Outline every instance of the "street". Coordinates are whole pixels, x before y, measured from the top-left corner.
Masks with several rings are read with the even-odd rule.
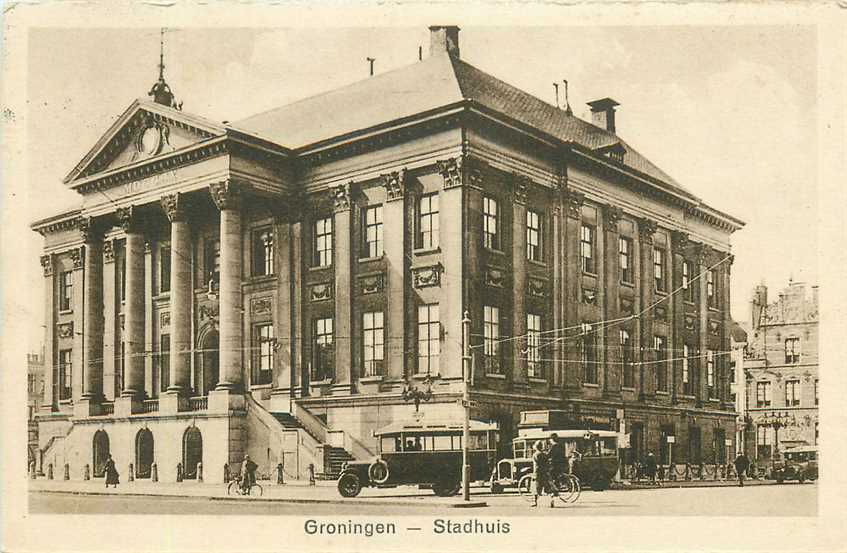
[[[583,493],[577,503],[565,505],[558,503],[554,509],[549,508],[549,501],[540,501],[538,507],[532,509],[528,503],[513,493],[493,495],[478,489],[471,499],[488,502],[488,507],[469,509],[450,509],[454,515],[495,516],[559,516],[578,515],[603,516],[815,516],[817,512],[817,484],[791,484],[737,487],[641,489]],[[337,501],[322,503],[300,503],[281,501],[265,501],[252,498],[96,495],[31,491],[29,495],[29,507],[32,514],[172,514],[215,515],[224,514],[247,515],[331,516],[344,515],[444,515],[445,507],[434,502],[437,498],[426,492],[413,495],[399,488],[396,495],[373,496],[374,505],[367,505],[368,489],[359,497],[365,501],[347,502],[339,497]],[[395,498],[398,503],[387,505],[375,502]]]

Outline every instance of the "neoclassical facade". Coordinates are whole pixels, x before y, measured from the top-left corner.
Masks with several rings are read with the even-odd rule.
[[[319,472],[332,472],[344,458],[369,456],[375,449],[373,430],[414,416],[440,420],[462,417],[462,316],[467,310],[471,323],[473,417],[499,421],[506,453],[522,410],[564,408],[578,425],[617,429],[630,435],[629,461],[649,450],[666,455],[666,435],[676,436],[675,460],[719,461],[736,428],[729,392],[729,329],[730,235],[744,223],[704,204],[615,134],[616,102],[607,98],[591,103],[593,122],[583,121],[469,65],[459,56],[458,27],[431,27],[431,56],[417,63],[229,125],[182,112],[161,74],[147,101],[134,101],[64,181],[81,195],[80,208],[32,224],[46,239],[41,261],[46,281],[46,392],[40,414],[40,462],[57,470],[67,464],[71,479],[99,473],[107,453],[137,478],[223,480],[227,468],[249,452],[267,475],[282,463],[287,474],[301,477],[312,463]],[[426,396],[417,413],[411,399],[414,389]]]

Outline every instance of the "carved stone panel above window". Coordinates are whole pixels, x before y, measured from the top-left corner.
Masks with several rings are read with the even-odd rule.
[[[710,334],[715,336],[719,335],[720,331],[720,326],[721,326],[719,322],[714,320],[710,320],[709,323],[709,330]]]
[[[633,313],[634,303],[632,299],[625,298],[621,298],[620,303],[621,314],[625,316],[631,316]]]
[[[545,282],[540,280],[532,279],[527,280],[527,286],[529,295],[533,297],[545,297],[547,294]]]
[[[360,291],[363,294],[371,294],[381,292],[384,288],[384,277],[382,273],[376,273],[378,274],[361,275],[358,279]]]
[[[597,298],[597,294],[596,290],[591,289],[587,288],[583,288],[582,293],[582,299],[583,303],[591,305],[595,305]]]
[[[485,271],[485,284],[489,286],[501,288],[506,286],[507,276],[504,270],[493,268],[487,268]]]
[[[272,298],[268,296],[263,297],[253,298],[251,301],[251,313],[254,315],[261,315],[270,314],[272,311]]]
[[[332,283],[323,283],[319,284],[312,285],[310,292],[310,301],[321,301],[328,300],[332,299],[333,295],[333,288]]]
[[[413,280],[415,288],[421,288],[433,286],[440,286],[441,278],[441,274],[444,268],[439,264],[431,266],[423,267],[412,269],[413,275]]]
[[[170,312],[168,311],[163,311],[160,315],[160,329],[165,329],[169,327],[170,325]]]
[[[57,325],[57,333],[59,338],[73,338],[74,326],[72,321],[65,323]]]
[[[695,328],[695,318],[692,316],[685,316],[684,322],[684,326],[686,330],[694,330]]]

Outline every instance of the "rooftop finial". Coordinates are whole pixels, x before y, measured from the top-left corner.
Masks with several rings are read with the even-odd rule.
[[[182,106],[181,102],[177,103],[173,94],[169,86],[165,81],[164,76],[164,40],[165,28],[161,28],[160,33],[160,51],[159,74],[158,80],[147,94],[152,97],[154,102],[174,109],[181,110]]]

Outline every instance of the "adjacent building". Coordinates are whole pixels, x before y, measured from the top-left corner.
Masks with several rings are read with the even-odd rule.
[[[39,447],[38,432],[38,424],[36,420],[36,416],[39,412],[43,403],[44,385],[44,371],[45,363],[43,354],[31,353],[27,355],[27,426],[28,438],[27,445],[28,463],[35,462],[38,456]]]
[[[751,301],[751,326],[744,363],[746,391],[745,425],[747,452],[761,463],[767,464],[777,452],[793,447],[818,444],[819,400],[818,339],[819,331],[818,300],[818,286],[809,286],[801,282],[789,282],[788,287],[782,290],[776,299],[768,298],[768,288],[764,285],[757,286]]]
[[[473,373],[469,383],[474,418],[498,421],[506,454],[523,410],[564,409],[578,426],[621,429],[630,435],[629,463],[651,450],[668,460],[667,436],[675,436],[674,461],[721,462],[736,431],[730,393],[730,235],[744,223],[705,204],[616,135],[618,103],[608,97],[591,103],[592,121],[584,121],[470,65],[460,57],[458,27],[431,27],[431,56],[416,63],[228,125],[182,111],[161,72],[148,100],[134,101],[64,181],[81,196],[78,208],[32,224],[46,239],[41,262],[46,283],[48,387],[39,416],[44,463],[68,467],[72,478],[101,473],[106,454],[139,478],[220,480],[248,452],[266,474],[282,463],[288,473],[302,476],[310,463],[330,473],[344,457],[367,457],[376,451],[372,431],[415,414],[411,391],[424,392],[419,416],[456,421],[463,416],[462,318],[469,313]]]

